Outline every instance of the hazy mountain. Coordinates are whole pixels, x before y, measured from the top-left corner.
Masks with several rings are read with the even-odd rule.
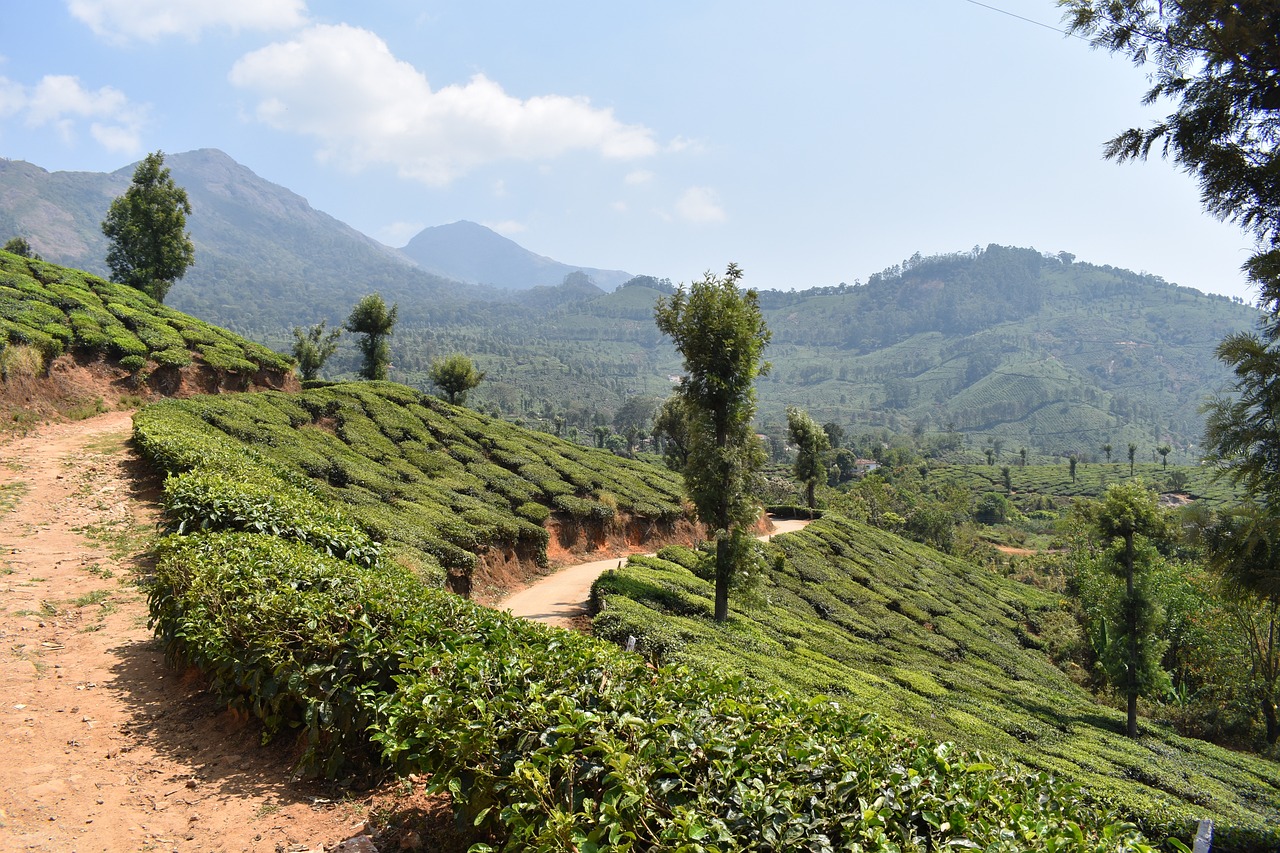
[[[1229,378],[1212,353],[1224,334],[1252,327],[1259,313],[1247,305],[1120,269],[995,244],[984,250],[909,260],[858,285],[760,294],[773,341],[766,354],[774,368],[759,386],[762,429],[780,423],[786,405],[805,406],[817,419],[866,428],[968,434],[971,448],[995,439],[1041,452],[1097,454],[1102,443],[1189,446],[1200,439],[1200,404]],[[377,290],[401,307],[394,352],[396,378],[427,388],[430,359],[456,350],[474,355],[490,377],[473,398],[510,414],[564,412],[572,423],[610,417],[632,394],[666,396],[681,369],[678,355],[653,323],[653,304],[671,285],[642,276],[619,288],[621,273],[571,267],[530,253],[488,229],[467,221],[425,230],[401,251],[384,246],[321,212],[287,189],[265,181],[221,152],[205,150],[167,157],[174,176],[192,198],[196,264],[169,294],[171,306],[285,350],[289,328],[323,319],[339,324],[359,295]],[[111,200],[128,186],[133,166],[111,174],[48,172],[30,164],[0,160],[0,239],[22,234],[50,261],[103,273],[106,243],[98,227]],[[355,350],[347,339],[330,367],[334,375],[355,369]]]
[[[568,274],[581,271],[603,290],[612,290],[629,280],[633,275],[622,271],[571,266],[530,252],[511,240],[482,225],[467,221],[459,221],[451,224],[426,228],[411,240],[401,251],[426,271],[457,280],[507,289],[522,290],[539,286],[554,286],[560,284]]]
[[[168,294],[168,305],[215,322],[243,329],[287,326],[323,318],[342,318],[359,295],[376,290],[391,300],[403,302],[402,317],[413,320],[420,304],[455,304],[485,295],[486,291],[421,270],[401,254],[313,207],[303,197],[263,179],[219,150],[205,149],[165,157],[176,183],[186,189],[194,210],[187,223],[196,249],[196,263]],[[105,275],[107,243],[99,228],[112,199],[127,190],[135,165],[111,173],[51,172],[22,161],[0,160],[0,234],[25,236],[39,254],[51,261]]]

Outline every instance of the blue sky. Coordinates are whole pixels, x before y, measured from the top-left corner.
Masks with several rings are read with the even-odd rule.
[[[1159,113],[1140,104],[1146,73],[1081,41],[965,0],[799,2],[447,2],[298,0],[43,0],[10,4],[0,36],[0,155],[57,170],[113,171],[154,150],[222,149],[255,172],[306,197],[316,207],[391,245],[401,246],[422,227],[466,219],[484,223],[539,253],[576,265],[623,269],[685,281],[737,261],[751,287],[786,288],[852,283],[912,255],[963,251],[989,242],[1073,253],[1083,260],[1144,271],[1202,290],[1254,298],[1238,270],[1252,244],[1238,229],[1203,215],[1193,181],[1162,161],[1120,166],[1100,159],[1104,140]],[[993,0],[989,5],[1056,27],[1060,16],[1052,0]]]

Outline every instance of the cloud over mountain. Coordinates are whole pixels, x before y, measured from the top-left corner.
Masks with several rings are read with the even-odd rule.
[[[610,109],[594,108],[586,98],[546,94],[522,100],[506,93],[500,84],[479,73],[466,82],[433,89],[423,72],[393,55],[385,41],[373,32],[346,24],[309,27],[290,40],[275,43],[243,56],[230,71],[231,83],[257,95],[256,118],[273,128],[314,137],[320,144],[320,156],[358,168],[380,165],[392,166],[399,175],[440,187],[487,163],[507,160],[544,161],[575,150],[592,151],[605,158],[625,160],[650,156],[659,149],[649,128],[621,123]]]

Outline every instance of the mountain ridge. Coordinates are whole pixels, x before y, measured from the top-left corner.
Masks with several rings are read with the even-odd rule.
[[[613,290],[633,277],[625,271],[573,266],[532,252],[486,226],[465,220],[459,220],[453,223],[425,228],[399,251],[427,271],[469,283],[495,286],[502,289],[525,290],[538,286],[554,286],[574,272],[586,273],[602,290]]]

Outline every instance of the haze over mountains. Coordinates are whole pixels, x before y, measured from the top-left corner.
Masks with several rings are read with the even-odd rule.
[[[402,249],[388,247],[313,207],[301,196],[265,180],[218,149],[203,149],[165,156],[176,182],[187,190],[194,210],[189,223],[198,261],[171,293],[171,303],[182,310],[195,312],[210,307],[200,294],[212,283],[239,279],[245,286],[272,295],[323,290],[332,282],[347,290],[354,275],[391,298],[450,294],[480,297],[486,294],[459,285],[482,285],[509,291],[560,284],[568,273],[583,271],[604,289],[612,289],[632,277],[627,272],[577,267],[534,254],[483,225],[463,221],[425,229]],[[99,227],[112,199],[127,190],[135,165],[110,173],[50,172],[24,161],[0,160],[0,233],[26,236],[36,250],[51,261],[106,275],[106,241]]]
[[[763,292],[760,301],[774,338],[767,354],[775,367],[759,387],[762,430],[779,429],[787,405],[801,405],[822,422],[964,437],[971,449],[996,439],[1046,455],[1098,455],[1101,444],[1150,446],[1167,442],[1189,454],[1202,433],[1201,405],[1229,376],[1212,352],[1224,335],[1253,326],[1257,309],[1145,275],[1025,249],[994,245],[948,255],[909,258],[860,285]],[[400,318],[393,344],[393,378],[427,389],[430,360],[457,350],[473,356],[488,376],[472,401],[508,415],[581,425],[609,422],[630,396],[666,397],[681,360],[653,323],[653,302],[671,289],[669,282],[612,270],[578,268],[536,255],[482,226],[463,221],[426,229],[400,251],[369,238],[213,149],[167,156],[173,175],[191,196],[196,264],[170,292],[168,304],[287,352],[290,328],[323,320],[339,325],[359,296],[374,291],[399,304]],[[21,234],[48,260],[104,274],[107,244],[98,227],[112,198],[128,188],[133,166],[110,173],[51,173],[25,162],[0,160],[0,239]],[[347,339],[325,373],[339,378],[355,371],[355,349]]]

